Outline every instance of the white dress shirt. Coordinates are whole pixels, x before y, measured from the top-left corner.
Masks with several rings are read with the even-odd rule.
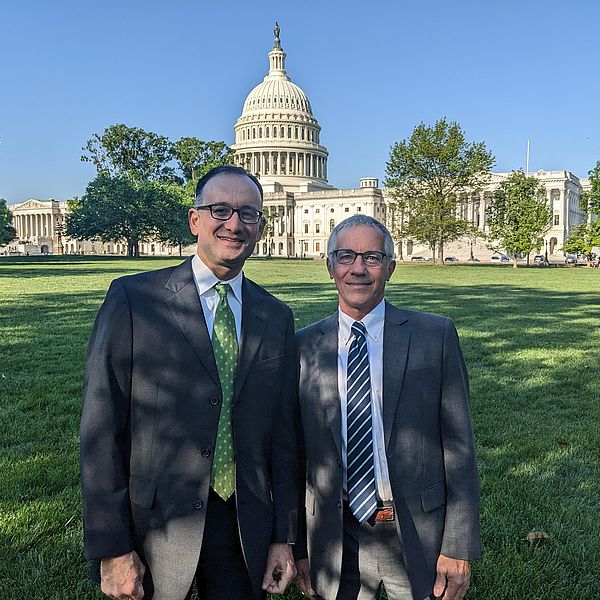
[[[214,286],[220,282],[232,286],[227,296],[228,302],[234,316],[238,346],[240,342],[242,314],[242,291],[243,273],[242,271],[232,279],[226,281],[220,280],[213,273],[202,261],[195,253],[192,259],[192,267],[195,285],[198,292],[206,324],[211,340],[213,335],[214,323],[217,306],[219,302],[219,296]]]
[[[374,467],[378,500],[388,501],[392,500],[392,494],[385,450],[385,443],[383,423],[383,338],[385,314],[385,303],[383,299],[374,309],[361,320],[367,331],[366,339],[369,358],[371,393],[372,427],[374,456]],[[347,500],[347,369],[349,348],[354,336],[351,331],[351,327],[355,320],[343,312],[340,307],[339,312],[338,341],[338,385],[341,404],[342,426],[341,436],[342,440],[343,483],[344,496]]]

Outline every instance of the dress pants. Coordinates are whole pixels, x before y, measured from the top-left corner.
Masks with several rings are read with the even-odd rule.
[[[239,536],[236,511],[235,496],[231,496],[226,502],[210,488],[207,513],[199,562],[196,574],[196,583],[200,600],[253,600],[257,598],[265,598],[264,594],[257,596],[254,592],[244,559]]]
[[[360,525],[349,508],[344,501],[343,525],[344,529],[342,562],[339,591],[335,600],[375,600],[379,598],[383,585],[389,600],[413,600],[410,584],[403,562],[401,545],[396,527],[396,521],[387,521],[375,522],[372,518]]]

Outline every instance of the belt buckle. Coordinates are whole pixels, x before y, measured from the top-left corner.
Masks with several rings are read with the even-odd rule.
[[[395,519],[395,513],[394,506],[387,506],[389,507],[378,508],[375,513],[375,522],[379,522],[394,521]]]

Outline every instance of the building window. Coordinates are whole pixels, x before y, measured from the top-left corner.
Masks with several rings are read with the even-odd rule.
[[[344,210],[345,213],[349,213],[350,212],[350,208],[349,207],[345,207]]]
[[[554,225],[556,226],[560,224],[560,215],[556,214],[554,216]]]
[[[318,254],[320,251],[320,242],[316,242],[315,245],[315,250]]]
[[[304,225],[304,233],[307,234],[309,233],[309,225],[310,224],[306,223]]]
[[[268,138],[269,136],[269,127],[266,127],[265,132],[266,137]]]
[[[330,233],[332,232],[335,226],[335,222],[334,219],[331,219],[330,222]]]
[[[321,223],[317,222],[315,224],[315,233],[320,233],[320,224]]]
[[[316,214],[320,214],[320,208],[316,208],[315,211]]]
[[[306,207],[304,210],[304,214],[308,214],[309,212],[309,211]]]
[[[359,206],[356,208],[357,212],[362,212],[362,207]]]
[[[334,207],[330,208],[330,212],[333,213],[334,212],[334,208],[332,208]]]

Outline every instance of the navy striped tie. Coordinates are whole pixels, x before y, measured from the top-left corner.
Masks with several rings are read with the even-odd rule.
[[[352,329],[354,337],[349,350],[347,373],[347,479],[349,507],[359,522],[364,522],[375,510],[377,506],[374,471],[372,427],[370,375],[365,326],[360,322],[354,322]]]

